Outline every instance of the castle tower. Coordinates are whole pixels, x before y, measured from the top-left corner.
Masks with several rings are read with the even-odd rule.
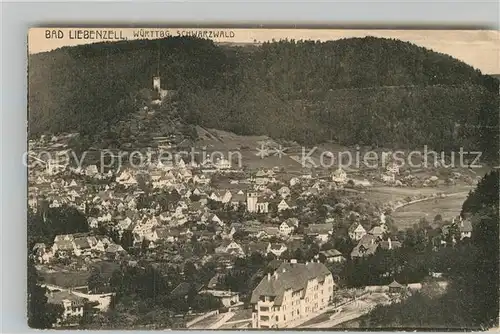
[[[153,79],[153,90],[158,91],[156,92],[160,92],[161,88],[161,80],[159,76],[154,76]]]
[[[161,92],[161,88],[160,69],[160,47],[158,44],[157,63],[157,67],[156,76],[153,77],[153,90],[157,91],[158,93]]]
[[[257,193],[251,192],[247,194],[247,211],[250,212],[257,212],[257,207],[258,197]]]

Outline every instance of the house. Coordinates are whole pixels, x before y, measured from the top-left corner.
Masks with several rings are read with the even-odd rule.
[[[258,238],[263,238],[261,239],[275,237],[279,236],[280,232],[279,233],[279,228],[275,226],[271,226],[267,225],[269,226],[262,226],[262,227],[255,229],[258,231],[257,232],[253,234]]]
[[[199,189],[201,188],[195,188],[192,193],[193,195],[200,196],[205,194],[206,193],[202,190]]]
[[[458,218],[458,226],[460,232],[460,236],[461,240],[465,238],[471,238],[473,227],[472,229],[472,224],[470,220],[468,219],[463,219],[460,215]],[[454,223],[457,220],[457,219],[454,219]]]
[[[54,242],[52,246],[52,252],[60,257],[67,257],[74,254],[74,249],[75,248],[73,243],[74,239],[73,235],[69,234],[67,235],[58,235],[54,238]]]
[[[210,199],[212,199],[212,200],[224,203],[224,204],[229,202],[231,199],[232,195],[230,191],[226,190],[227,191],[221,190],[216,190],[211,194]]]
[[[74,246],[74,254],[77,256],[90,256],[91,254],[91,247],[88,241],[88,240],[87,236],[83,236],[79,237],[75,237],[73,242]]]
[[[326,223],[324,224],[312,224],[308,226],[308,227],[304,229],[304,233],[310,236],[314,237],[319,241],[323,243],[327,242],[329,237],[331,234],[333,229],[333,225],[331,224]]]
[[[242,248],[237,242],[230,240],[223,240],[221,244],[217,247],[215,249],[215,253],[222,253],[231,254],[239,256],[243,256],[244,252]]]
[[[395,176],[395,174],[391,174],[383,173],[385,174],[381,174],[381,178],[383,182],[390,183],[394,183],[396,181]]]
[[[326,308],[331,300],[335,284],[331,272],[322,263],[298,263],[292,260],[292,263],[282,263],[273,274],[270,273],[261,280],[257,287],[253,290],[250,303],[253,305],[252,322],[252,328],[267,329],[285,328],[293,321],[300,319],[309,317]]]
[[[106,255],[111,258],[117,259],[120,255],[126,255],[127,253],[122,246],[117,244],[112,243],[110,244],[109,244],[105,250]]]
[[[370,234],[366,234],[360,239],[358,244],[354,247],[351,253],[351,258],[359,258],[375,254],[376,251],[379,246],[379,245],[378,241],[376,237]]]
[[[239,294],[236,292],[229,291],[223,290],[203,290],[199,292],[201,293],[199,294],[209,294],[213,296],[219,300],[224,307],[229,307],[234,305],[240,303],[239,298]]]
[[[179,236],[179,233],[177,233],[171,232],[169,228],[163,227],[158,228],[154,229],[152,236],[150,237],[150,241],[155,242],[153,243],[173,242],[177,241]]]
[[[215,223],[221,226],[224,226],[224,224],[222,220],[215,214],[209,214],[208,221],[214,223]]]
[[[327,263],[340,263],[346,261],[345,257],[343,257],[342,253],[335,249],[332,249],[328,250],[319,252],[325,257]]]
[[[293,232],[294,228],[293,224],[292,226],[291,226],[285,222],[282,222],[279,227],[279,230],[280,234],[287,236],[291,234]]]
[[[267,252],[270,253],[274,254],[276,257],[280,257],[282,254],[282,253],[286,251],[287,249],[286,245],[282,243],[269,243],[267,248]]]
[[[264,241],[251,241],[244,245],[245,249],[245,253],[249,256],[254,253],[258,253],[264,256],[268,254],[268,251],[269,243]]]
[[[206,185],[210,183],[210,178],[208,177],[204,174],[199,174],[195,175],[194,174],[193,181],[196,184]]]
[[[356,222],[358,223],[353,223],[349,228],[348,232],[349,236],[351,239],[356,241],[361,240],[362,237],[367,234],[367,232],[363,226],[360,223]]]
[[[47,295],[47,304],[61,305],[63,308],[63,312],[60,319],[57,320],[57,325],[65,324],[66,325],[78,325],[79,321],[84,315],[84,299],[73,294],[67,291],[48,290]]]
[[[233,207],[233,209],[237,209],[241,206],[245,204],[246,198],[245,194],[243,193],[237,193],[233,195],[231,199],[231,204]]]
[[[283,199],[289,196],[290,196],[291,192],[290,188],[286,186],[282,186],[278,191],[278,193]]]
[[[294,177],[290,179],[289,183],[291,187],[295,187],[293,186],[300,184],[301,181],[300,180],[298,177]]]
[[[336,171],[332,173],[332,181],[338,184],[344,185],[343,184],[347,183],[347,175],[345,171],[340,167],[336,170]]]
[[[45,244],[43,243],[38,243],[34,245],[33,250],[34,257],[37,263],[49,263],[52,259],[54,255],[50,248],[47,248]]]
[[[206,286],[208,290],[214,290],[218,288],[221,283],[223,283],[225,275],[224,277],[224,275],[220,273],[216,273],[209,281]]]
[[[399,283],[398,282],[394,280],[395,281],[391,282],[388,286],[389,290],[389,293],[400,293],[404,290],[404,286]]]
[[[259,170],[256,174],[254,180],[256,184],[260,185],[264,185],[270,182],[271,182],[271,180],[268,176],[268,173],[263,170]]]
[[[378,238],[379,237],[381,237],[385,232],[382,226],[374,226],[368,233]]]
[[[223,157],[222,158],[218,158],[214,164],[215,168],[220,169],[218,170],[223,170],[230,169],[231,167],[231,162]]]
[[[299,222],[298,218],[292,217],[285,220],[285,222],[291,227],[297,228],[299,226]]]
[[[97,229],[99,226],[99,222],[97,218],[93,217],[88,217],[87,220],[88,225],[90,229]]]
[[[96,176],[94,175],[98,174],[98,170],[97,166],[93,164],[94,165],[89,165],[85,170],[85,174],[88,176]]]
[[[393,163],[389,163],[386,167],[386,173],[389,175],[399,175],[400,169],[398,165],[399,164]]]
[[[278,205],[277,207],[278,211],[279,212],[285,210],[291,209],[291,208],[285,200],[286,199],[282,199]]]

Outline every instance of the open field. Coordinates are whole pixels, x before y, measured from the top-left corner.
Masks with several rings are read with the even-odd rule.
[[[378,187],[369,188],[365,191],[365,195],[367,199],[378,202],[383,203],[394,202],[403,200],[408,197],[415,196],[430,196],[437,193],[452,194],[456,193],[467,192],[473,189],[472,187],[468,186],[455,186],[431,187],[424,188],[402,187],[376,186]]]
[[[467,197],[467,193],[463,192],[456,195],[452,195],[448,197],[436,199],[433,199],[412,204],[402,207],[393,212],[392,216],[397,224],[398,228],[404,229],[409,227],[418,222],[421,218],[425,218],[429,221],[433,221],[434,217],[438,214],[442,216],[444,220],[450,220],[459,214],[463,203]]]
[[[201,148],[209,154],[216,151],[222,153],[226,159],[232,158],[233,163],[241,155],[242,166],[252,169],[282,167],[288,170],[301,170],[302,167],[300,163],[290,158],[287,153],[280,157],[276,156],[274,151],[270,151],[268,156],[262,157],[258,155],[259,149],[263,148],[278,147],[277,142],[266,136],[251,136],[237,135],[233,133],[225,131],[213,129],[206,129],[198,126],[197,131],[199,138],[196,142],[196,146]]]

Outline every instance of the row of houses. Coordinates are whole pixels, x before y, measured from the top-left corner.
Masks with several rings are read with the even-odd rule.
[[[55,236],[53,244],[50,247],[43,243],[39,243],[35,244],[32,250],[36,261],[39,263],[49,263],[55,258],[83,257],[92,257],[97,258],[104,254],[114,257],[126,254],[126,252],[121,245],[119,245],[111,241],[108,237],[104,236],[93,235],[89,233],[76,233],[74,234],[59,235]]]

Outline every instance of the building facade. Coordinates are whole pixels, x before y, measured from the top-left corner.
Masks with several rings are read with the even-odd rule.
[[[251,302],[253,304],[252,323],[252,328],[259,328],[263,329],[272,328],[286,328],[301,319],[309,316],[327,307],[331,301],[335,285],[331,272],[320,262],[297,263],[293,260],[289,263],[284,261],[275,272],[264,277],[252,293]]]

